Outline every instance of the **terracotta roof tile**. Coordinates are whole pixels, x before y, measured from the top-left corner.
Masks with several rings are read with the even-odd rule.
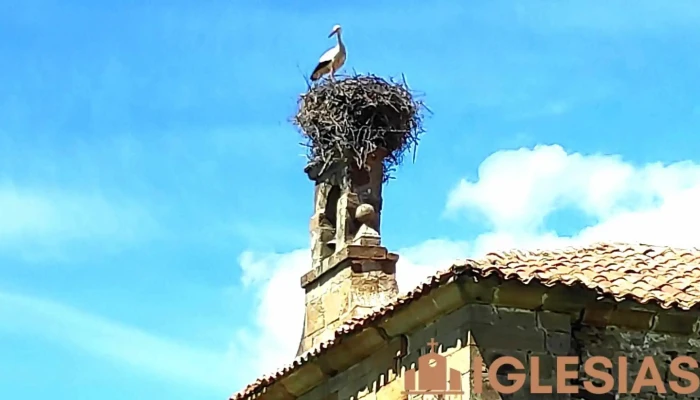
[[[589,246],[557,250],[525,252],[517,251],[490,253],[478,260],[467,259],[454,264],[452,268],[429,277],[421,285],[365,317],[352,319],[339,328],[332,339],[319,345],[298,357],[289,365],[272,374],[260,378],[240,392],[232,396],[232,400],[242,400],[272,384],[297,368],[322,354],[340,338],[354,332],[360,331],[371,323],[384,318],[426,293],[466,272],[486,277],[495,273],[504,279],[516,279],[525,283],[535,280],[547,286],[582,284],[602,294],[610,295],[619,300],[626,298],[642,303],[654,302],[664,309],[675,307],[686,310],[700,304],[700,249],[684,249],[638,244],[606,243],[596,243]]]

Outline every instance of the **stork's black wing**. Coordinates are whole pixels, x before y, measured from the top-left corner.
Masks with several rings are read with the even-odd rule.
[[[318,64],[313,71],[311,75],[311,81],[315,81],[319,79],[321,74],[320,75],[321,70],[327,67],[331,62],[331,60],[326,60],[328,61],[323,61]]]

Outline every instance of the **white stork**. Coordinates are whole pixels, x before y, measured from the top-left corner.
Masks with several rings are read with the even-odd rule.
[[[326,74],[330,74],[331,80],[334,80],[334,73],[338,71],[344,63],[346,59],[346,49],[341,38],[341,25],[335,25],[328,37],[331,38],[335,33],[338,42],[336,46],[328,50],[320,57],[319,62],[313,71],[311,77],[311,81],[316,81]]]

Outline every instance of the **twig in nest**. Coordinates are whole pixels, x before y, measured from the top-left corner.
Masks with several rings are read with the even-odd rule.
[[[410,151],[415,154],[415,149],[420,136],[424,131],[422,127],[422,112],[425,108],[424,104],[414,96],[408,87],[404,76],[401,83],[390,81],[371,75],[355,75],[336,79],[335,83],[327,81],[312,87],[299,99],[299,109],[293,121],[301,130],[307,141],[309,165],[306,170],[326,171],[332,164],[345,165],[355,164],[359,168],[364,168],[369,155],[379,148],[383,148],[389,153],[384,159],[384,181],[388,180],[398,165],[402,163],[405,152]]]

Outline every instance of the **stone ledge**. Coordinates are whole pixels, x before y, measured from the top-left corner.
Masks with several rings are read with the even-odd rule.
[[[301,281],[301,287],[305,288],[325,274],[337,268],[349,260],[354,261],[366,260],[381,261],[388,261],[394,263],[398,261],[399,255],[394,253],[390,253],[384,246],[371,246],[349,245],[342,248],[335,253],[323,260],[319,266],[311,270],[302,276]]]

